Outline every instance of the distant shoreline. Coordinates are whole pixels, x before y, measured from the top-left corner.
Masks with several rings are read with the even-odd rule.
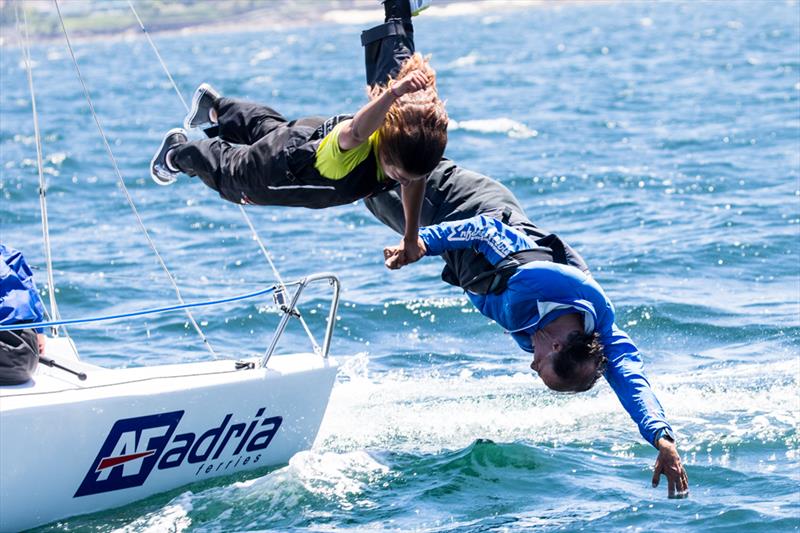
[[[305,2],[292,2],[271,4],[269,8],[262,8],[224,15],[222,18],[210,23],[206,20],[199,21],[187,16],[186,20],[178,20],[149,24],[144,14],[139,14],[148,33],[161,35],[212,34],[232,31],[249,32],[267,29],[304,27],[324,23],[339,25],[361,25],[378,24],[383,21],[383,14],[378,5],[378,0],[352,0],[347,7],[341,7],[341,3]],[[445,17],[474,14],[485,15],[504,11],[570,3],[583,3],[572,0],[434,0],[434,4],[419,16],[426,17]],[[118,19],[108,30],[86,29],[71,30],[68,21],[67,26],[72,41],[79,42],[102,40],[120,40],[129,39],[141,33],[141,27],[129,11],[129,20],[122,25]],[[3,26],[0,36],[0,47],[13,48],[19,46],[20,37],[14,24]],[[59,32],[31,34],[30,39],[39,43],[50,43],[64,38],[59,26]],[[324,7],[314,9],[318,5]]]

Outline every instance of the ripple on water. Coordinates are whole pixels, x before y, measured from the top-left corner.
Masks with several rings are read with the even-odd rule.
[[[690,500],[667,501],[664,487],[649,488],[654,449],[642,441],[606,383],[586,395],[551,394],[528,367],[530,360],[498,326],[476,313],[461,292],[440,282],[441,261],[430,257],[397,273],[383,269],[382,248],[399,237],[376,222],[360,202],[322,211],[265,207],[246,208],[284,278],[293,279],[317,270],[335,271],[344,285],[332,350],[343,364],[317,444],[279,468],[191,485],[110,512],[65,520],[54,528],[111,531],[286,529],[361,529],[434,531],[593,530],[651,529],[776,531],[796,528],[798,469],[797,268],[800,258],[797,211],[799,16],[796,3],[567,3],[534,7],[527,2],[473,2],[433,7],[415,21],[417,45],[439,71],[437,83],[453,121],[447,155],[466,168],[493,176],[511,188],[535,223],[562,236],[582,252],[616,307],[618,321],[641,348],[650,380],[676,429],[693,488]],[[270,285],[275,278],[235,207],[191,179],[167,188],[153,186],[146,167],[164,131],[179,124],[185,112],[141,35],[129,39],[76,41],[77,56],[124,179],[158,248],[189,300],[219,298]],[[95,316],[174,303],[174,292],[136,225],[64,49],[56,41],[32,48],[58,298],[63,317]],[[267,103],[291,118],[355,111],[365,100],[356,26],[327,27],[153,36],[183,95],[205,80],[229,95]],[[23,249],[41,280],[44,262],[39,221],[38,174],[27,81],[17,50],[9,47],[0,59],[0,241]],[[145,320],[69,329],[83,355],[89,361],[115,367],[209,358],[185,316],[178,313]],[[259,354],[279,319],[268,299],[197,314],[213,345]],[[311,293],[301,309],[312,328],[321,336],[328,293]],[[279,353],[309,348],[304,330],[291,323]]]

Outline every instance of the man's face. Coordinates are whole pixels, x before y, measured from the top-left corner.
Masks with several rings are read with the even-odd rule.
[[[535,351],[534,358],[530,366],[538,375],[542,380],[546,386],[552,390],[559,392],[566,392],[570,390],[570,387],[562,381],[560,377],[555,373],[552,362],[553,356],[558,352],[552,351],[543,356],[539,357]]]
[[[555,372],[553,362],[555,356],[562,348],[565,344],[568,334],[563,337],[556,335],[546,327],[537,331],[531,336],[534,349],[534,357],[530,366],[539,376],[547,387],[554,391],[563,392],[572,392],[575,387],[563,381]]]

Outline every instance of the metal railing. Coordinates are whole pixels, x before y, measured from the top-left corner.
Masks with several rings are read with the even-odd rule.
[[[258,291],[221,299],[199,302],[195,302],[112,315],[75,319],[66,319],[18,324],[0,325],[0,331],[51,327],[116,320],[179,310],[223,304],[253,298],[272,293],[276,304],[283,314],[259,366],[265,368],[289,322],[292,317],[302,318],[296,306],[301,294],[308,285],[321,280],[327,280],[333,289],[323,344],[319,346],[313,338],[314,352],[324,358],[328,357],[338,306],[340,290],[340,283],[337,277],[331,273],[316,273],[291,282],[272,286]],[[286,292],[289,287],[298,287],[288,299],[288,305]]]
[[[328,357],[339,299],[340,283],[337,277],[331,273],[317,273],[283,285],[287,287],[297,285],[297,289],[292,296],[290,303],[286,305],[284,292],[279,286],[275,287],[274,297],[277,304],[284,314],[280,321],[270,344],[261,362],[261,367],[265,368],[277,345],[279,340],[291,317],[300,318],[300,314],[297,310],[296,305],[302,292],[310,283],[321,280],[328,280],[333,289],[332,297],[327,320],[327,325],[322,347],[315,346],[315,351],[324,358]]]

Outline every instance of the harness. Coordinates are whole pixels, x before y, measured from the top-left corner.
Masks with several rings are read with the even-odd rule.
[[[337,115],[332,117],[308,117],[289,122],[288,127],[289,132],[284,149],[286,168],[287,186],[317,186],[319,190],[309,189],[300,189],[300,198],[282,205],[294,205],[313,208],[322,208],[349,203],[390,189],[398,185],[395,181],[387,178],[382,181],[377,181],[378,163],[371,153],[343,178],[335,180],[331,180],[320,175],[314,166],[319,145],[324,137],[328,135],[337,124],[353,117],[349,115]]]
[[[576,254],[555,234],[550,234],[535,240],[536,247],[531,249],[523,250],[510,254],[504,258],[496,265],[492,265],[481,255],[482,263],[479,268],[484,270],[474,275],[470,275],[466,280],[455,279],[453,274],[448,280],[443,272],[443,279],[447,282],[479,295],[498,294],[506,290],[508,281],[521,265],[536,261],[547,261],[576,267],[587,273],[588,268],[581,258]],[[508,224],[512,212],[507,208],[503,210],[501,222]]]

